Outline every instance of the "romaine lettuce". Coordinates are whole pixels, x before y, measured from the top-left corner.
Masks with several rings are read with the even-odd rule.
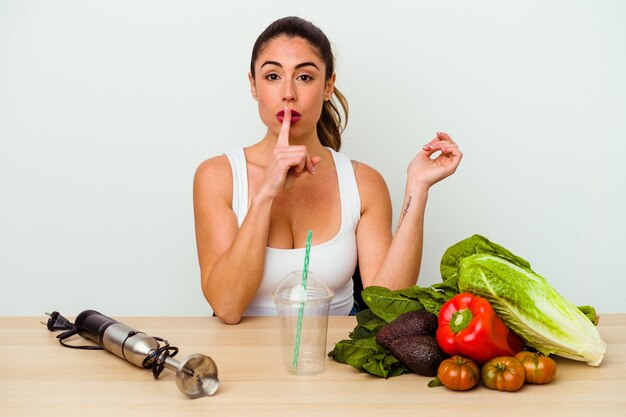
[[[458,287],[461,292],[467,291],[485,298],[490,302],[497,313],[513,331],[523,338],[527,344],[546,354],[554,354],[576,360],[586,362],[590,365],[597,366],[602,362],[606,349],[606,345],[591,321],[579,309],[550,286],[545,279],[531,270],[528,262],[519,262],[519,258],[502,257],[494,251],[490,253],[479,253],[451,260],[449,264],[458,263]],[[473,241],[485,239],[485,238],[474,236]]]

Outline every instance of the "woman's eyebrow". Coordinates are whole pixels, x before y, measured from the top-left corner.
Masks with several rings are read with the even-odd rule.
[[[304,62],[299,64],[298,64],[294,67],[297,69],[308,66],[312,66],[319,70],[319,67],[313,62]],[[276,61],[269,61],[269,60],[264,62],[261,66],[262,69],[265,65],[274,65],[282,68],[282,64]]]
[[[273,61],[265,61],[261,66],[262,69],[265,65],[274,65],[279,67],[283,67],[282,66],[279,62]]]
[[[298,64],[295,68],[297,69],[308,66],[312,66],[319,70],[319,67],[313,62],[305,62]]]

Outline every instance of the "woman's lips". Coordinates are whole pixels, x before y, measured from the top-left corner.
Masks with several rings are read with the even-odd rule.
[[[295,110],[291,110],[291,124],[293,124],[297,123],[300,119],[301,118],[301,114]],[[283,123],[285,111],[281,110],[276,115],[278,120],[281,124]]]

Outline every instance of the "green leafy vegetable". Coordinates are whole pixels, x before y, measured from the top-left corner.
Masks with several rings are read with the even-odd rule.
[[[385,349],[378,345],[373,338],[352,340],[348,339],[338,342],[335,347],[328,356],[341,363],[347,364],[357,369],[385,378],[402,374],[408,372],[408,369],[402,364]]]
[[[579,306],[577,307],[596,327],[599,323],[600,316],[597,313],[595,308],[587,305],[588,306]]]
[[[365,288],[362,292],[362,297],[364,301],[373,313],[387,322],[391,321],[401,314],[410,311],[424,309],[424,306],[418,301],[409,298],[397,292],[384,287],[376,286],[371,286]]]
[[[387,322],[376,315],[369,309],[358,312],[356,316],[357,320],[357,325],[353,331],[349,335],[352,340],[370,338],[375,337],[378,332]]]
[[[528,345],[547,355],[554,354],[572,359],[586,362],[593,366],[597,366],[602,362],[606,349],[606,345],[591,321],[581,310],[563,297],[542,277],[531,270],[530,266],[516,264],[501,256],[490,254],[477,254],[462,258],[458,272],[459,291],[467,291],[485,298],[490,302],[496,312],[512,330],[524,339]]]
[[[493,254],[507,260],[515,265],[525,268],[530,268],[530,263],[524,259],[515,255],[503,247],[490,241],[481,235],[476,234],[467,238],[448,248],[442,257],[440,265],[440,271],[444,281],[458,277],[458,270],[462,260],[469,256],[476,254]]]
[[[446,301],[459,293],[457,286],[457,279],[456,276],[443,282],[427,287],[412,286],[408,288],[394,291],[384,287],[376,286],[366,287],[362,292],[362,296],[365,302],[373,313],[387,322],[390,322],[400,315],[410,311],[425,309],[431,313],[438,314],[440,308]]]
[[[438,316],[438,314],[441,307],[451,296],[443,292],[439,292],[432,288],[425,288],[417,286],[413,286],[406,289],[397,291],[398,293],[405,296],[413,299],[417,299],[424,309]]]

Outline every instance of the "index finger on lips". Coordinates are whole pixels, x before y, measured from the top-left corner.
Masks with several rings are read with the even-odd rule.
[[[291,111],[286,105],[285,107],[283,119],[277,142],[277,146],[289,146],[289,134],[291,118]]]

